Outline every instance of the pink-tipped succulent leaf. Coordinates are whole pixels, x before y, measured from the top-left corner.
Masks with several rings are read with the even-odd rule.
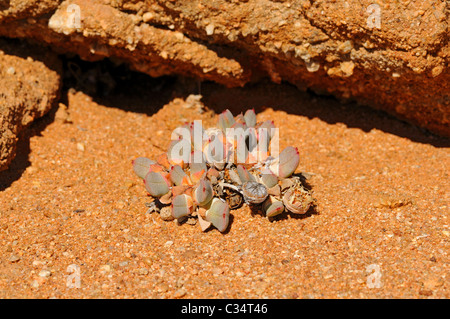
[[[254,110],[255,109],[249,109],[251,110],[247,110],[244,116],[245,122],[248,127],[255,127],[257,121],[256,120],[256,114]]]
[[[173,184],[177,186],[181,185],[184,177],[187,176],[183,169],[179,165],[175,165],[173,166],[172,166],[169,172],[169,177]]]
[[[224,132],[229,128],[235,123],[235,120],[232,113],[227,109],[219,115],[218,124],[218,128],[219,128]]]
[[[227,229],[229,222],[229,208],[228,203],[217,198],[214,198],[210,208],[206,212],[206,220],[208,221],[216,228],[221,232],[223,232]]]
[[[150,165],[156,164],[156,162],[148,158],[144,157],[139,157],[132,161],[133,169],[136,175],[143,179],[144,179],[147,174],[150,170]]]
[[[273,172],[268,169],[264,169],[262,174],[261,177],[261,182],[269,189],[273,187],[278,184],[278,178]]]
[[[212,199],[214,194],[212,186],[210,182],[204,179],[203,179],[201,180],[200,180],[194,192],[194,199],[196,203],[200,206],[204,206],[208,204]]]
[[[181,194],[173,198],[172,203],[172,216],[177,219],[185,216],[189,216],[193,211],[194,206],[193,201],[191,197],[185,194]]]
[[[240,179],[241,183],[250,182],[255,182],[256,180],[254,176],[243,166],[242,165],[238,165],[236,169]]]
[[[270,196],[266,199],[266,200],[263,205],[263,209],[266,215],[266,217],[273,217],[282,213],[284,213],[283,212],[285,208],[283,202],[275,199],[274,197]]]
[[[152,197],[160,197],[168,193],[171,185],[167,178],[166,178],[159,172],[149,172],[146,176],[144,180],[146,189]]]
[[[286,178],[292,175],[298,167],[300,159],[298,150],[295,147],[289,146],[282,151],[279,156],[270,167],[271,171],[275,174],[281,179]]]

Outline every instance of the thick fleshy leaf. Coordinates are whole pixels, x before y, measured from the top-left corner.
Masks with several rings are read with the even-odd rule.
[[[164,167],[158,164],[151,164],[149,170],[149,172],[162,172],[167,173],[167,172]]]
[[[169,172],[169,177],[173,184],[177,186],[181,185],[184,177],[187,176],[183,169],[179,165],[175,165],[173,166],[172,166]]]
[[[275,199],[274,197],[270,196],[266,199],[266,200],[263,205],[263,209],[266,214],[266,217],[273,217],[280,214],[284,211],[285,208],[283,202]]]
[[[235,116],[235,123],[243,124],[243,125],[247,126],[246,123],[244,116],[241,112],[239,115]]]
[[[202,179],[203,180],[200,180],[194,192],[194,199],[196,203],[200,206],[203,206],[207,204],[212,200],[213,196],[214,195],[212,186],[210,182],[206,180]]]
[[[227,162],[227,156],[229,155],[228,146],[225,135],[221,133],[211,136],[205,143],[203,148],[203,152],[206,163],[211,164],[209,165],[214,165],[217,169],[222,170]]]
[[[265,129],[269,133],[269,137],[272,138],[274,136],[275,132],[274,130],[276,129],[274,122],[268,120],[263,122],[258,125],[257,126],[259,132],[259,129]]]
[[[242,182],[240,178],[238,173],[237,173],[235,169],[231,169],[227,171],[232,182],[238,185],[242,185]]]
[[[268,169],[265,169],[262,174],[261,177],[261,181],[266,187],[270,189],[271,188],[278,184],[278,177],[274,174]]]
[[[268,191],[266,187],[262,184],[257,182],[247,182],[242,185],[242,193],[246,202],[252,204],[259,204],[265,201],[268,196]]]
[[[245,122],[248,127],[255,127],[256,123],[256,114],[254,110],[255,109],[251,109],[247,110],[244,116]]]
[[[232,113],[227,109],[219,115],[218,122],[218,128],[220,128],[224,133],[226,130],[226,129],[231,127],[235,122],[235,120]]]
[[[208,170],[204,157],[203,153],[200,151],[195,151],[191,153],[190,168],[190,175],[191,179],[194,184],[200,180],[201,178],[205,177]]]
[[[236,122],[229,128],[236,129],[240,129],[245,130],[247,128],[245,123]]]
[[[207,210],[206,215],[206,220],[208,221],[221,232],[223,232],[227,229],[229,222],[229,207],[227,203],[218,198],[214,198],[212,202],[211,207]]]
[[[189,216],[193,211],[194,206],[193,201],[191,197],[185,194],[182,194],[177,196],[173,198],[172,203],[172,216],[177,219],[185,216]]]
[[[240,180],[242,184],[246,182],[256,182],[256,180],[254,176],[243,166],[242,165],[238,165],[236,170],[239,176]]]
[[[190,140],[185,140],[181,139],[177,141],[172,141],[170,145],[169,146],[167,153],[167,158],[168,162],[172,165],[178,165],[184,168],[187,166],[187,162],[189,161],[189,157],[191,152],[191,144]]]
[[[149,172],[146,176],[144,180],[146,189],[151,196],[156,197],[160,197],[168,193],[170,189],[170,182],[159,172]]]
[[[289,146],[282,151],[279,156],[270,167],[270,170],[275,174],[282,179],[290,176],[294,173],[297,168],[299,164],[300,159],[298,150],[295,147]]]
[[[143,179],[144,179],[147,174],[150,170],[150,165],[156,164],[156,162],[148,158],[144,157],[139,157],[132,161],[133,169],[137,176],[138,176]]]
[[[172,191],[173,197],[175,197],[182,194],[187,192],[191,187],[192,186],[186,185],[181,185],[179,186],[174,186],[172,187]]]

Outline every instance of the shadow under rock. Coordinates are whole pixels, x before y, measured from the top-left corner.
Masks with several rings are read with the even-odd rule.
[[[107,59],[96,62],[90,62],[84,61],[79,58],[69,58],[65,56],[61,56],[64,67],[64,90],[69,90],[74,89],[82,92],[90,96],[94,102],[104,106],[116,108],[131,112],[145,114],[149,116],[154,114],[174,98],[174,91],[177,78],[169,76],[154,78],[142,73],[131,71],[127,65]]]
[[[257,113],[267,108],[284,111],[290,114],[305,116],[310,119],[317,118],[329,124],[343,123],[350,128],[358,128],[365,132],[377,129],[387,133],[406,138],[414,142],[432,145],[436,147],[450,147],[450,139],[435,135],[423,129],[398,119],[384,111],[376,110],[368,106],[360,105],[354,102],[348,103],[342,103],[333,97],[317,95],[309,91],[304,92],[289,83],[275,84],[266,79],[260,82],[249,84],[242,88],[226,88],[211,82],[202,83],[201,91],[203,104],[219,113],[226,109],[230,109],[233,114],[237,114],[250,108],[254,108]]]
[[[19,179],[25,171],[31,164],[29,160],[30,148],[30,139],[35,136],[41,136],[42,131],[44,131],[47,126],[51,124],[54,120],[57,109],[58,108],[54,107],[44,116],[37,119],[27,128],[22,131],[19,137],[16,147],[16,155],[7,169],[0,172],[0,192],[11,186],[11,184]]]

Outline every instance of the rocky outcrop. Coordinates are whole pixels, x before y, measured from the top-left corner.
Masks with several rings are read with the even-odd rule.
[[[49,111],[59,98],[60,88],[60,75],[63,67],[55,54],[42,48],[26,46],[1,40],[0,45],[0,171],[6,169],[15,156],[16,144],[22,130],[34,120]]]
[[[27,38],[51,45],[56,51],[75,53],[88,60],[98,60],[106,57],[125,61],[131,68],[155,76],[178,74],[214,81],[230,87],[242,86],[263,76],[268,76],[275,82],[288,81],[303,89],[309,88],[319,93],[331,94],[343,99],[352,99],[385,111],[442,135],[450,136],[450,73],[448,67],[450,56],[448,25],[449,11],[445,0],[383,2],[370,0],[248,0],[244,1],[226,0],[102,0],[34,1],[0,1],[0,36]]]

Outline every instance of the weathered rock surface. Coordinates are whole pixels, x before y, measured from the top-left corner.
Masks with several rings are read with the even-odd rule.
[[[45,114],[59,98],[60,88],[60,75],[63,67],[55,54],[43,48],[27,46],[0,40],[0,171],[6,169],[15,155],[16,144],[22,130],[35,119]]]
[[[73,52],[88,60],[96,60],[108,57],[125,61],[134,69],[155,76],[179,74],[215,81],[230,87],[243,85],[268,74],[274,82],[288,81],[303,89],[310,88],[319,93],[331,94],[343,99],[352,99],[385,111],[442,135],[450,136],[450,73],[448,67],[450,52],[448,27],[449,9],[445,0],[377,1],[369,0],[248,0],[244,1],[226,0],[98,0],[38,1],[0,0],[0,36],[30,38],[50,45],[60,52]]]

